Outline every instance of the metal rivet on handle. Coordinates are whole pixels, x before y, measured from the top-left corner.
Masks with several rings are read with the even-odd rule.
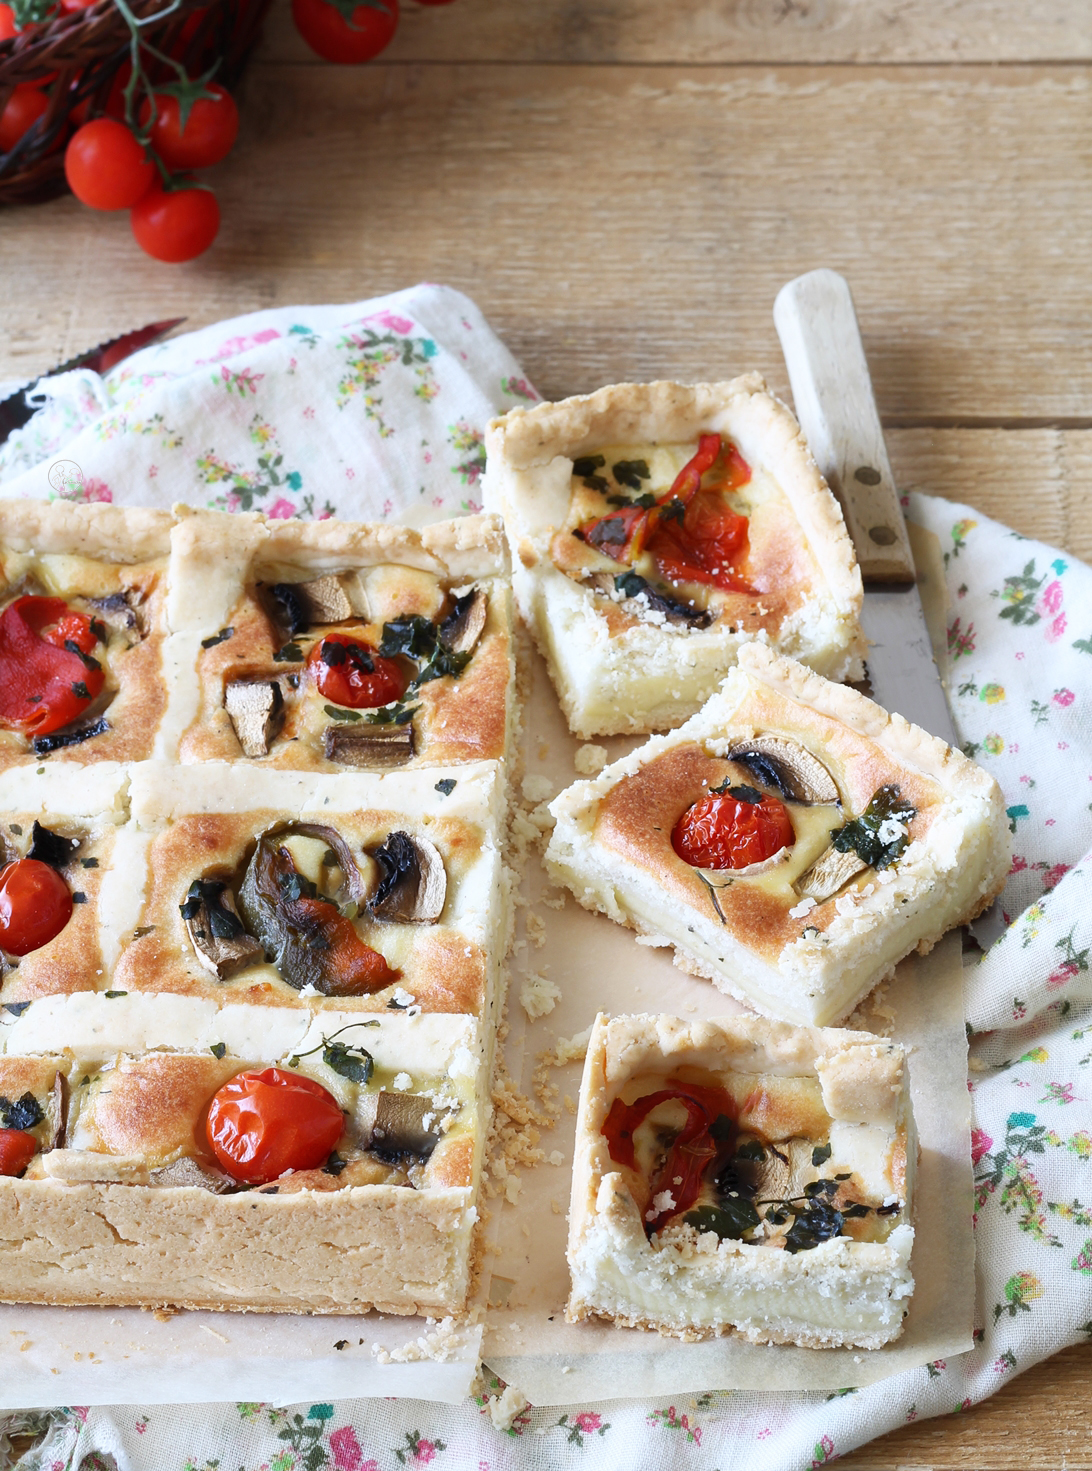
[[[896,542],[897,536],[894,530],[884,525],[880,525],[870,528],[869,533],[870,538],[876,543],[883,546],[887,546]]]
[[[865,466],[857,468],[854,478],[860,483],[872,486],[880,483],[882,478],[881,474],[874,468],[870,466]]]

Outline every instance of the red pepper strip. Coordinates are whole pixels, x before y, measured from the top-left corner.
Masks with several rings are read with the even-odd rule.
[[[583,540],[601,553],[619,562],[632,560],[631,545],[635,532],[647,514],[642,508],[634,506],[622,508],[595,521],[583,530]]]
[[[302,897],[283,903],[286,918],[322,955],[322,968],[325,978],[331,985],[330,993],[339,996],[372,994],[396,981],[401,973],[390,968],[384,956],[364,943],[359,937],[351,921],[340,913],[336,905],[326,900]]]
[[[661,498],[659,504],[664,505],[676,498],[686,505],[701,488],[702,475],[714,465],[720,453],[722,444],[721,436],[717,434],[704,434],[699,437],[698,450],[678,474],[669,492]]]
[[[97,641],[90,619],[72,609],[61,599],[25,595],[12,602],[0,616],[0,725],[39,736],[59,729],[77,718],[101,692],[106,675],[91,654]]]
[[[642,1097],[629,1106],[615,1099],[603,1129],[612,1159],[617,1163],[636,1169],[633,1139],[635,1131],[659,1103],[669,1100],[680,1100],[687,1109],[688,1121],[674,1140],[661,1170],[650,1184],[651,1198],[662,1189],[669,1191],[674,1204],[645,1222],[646,1235],[651,1236],[670,1218],[688,1211],[699,1196],[703,1179],[710,1161],[733,1154],[737,1133],[735,1104],[724,1090],[677,1083],[671,1088]],[[721,1115],[728,1117],[734,1126],[725,1140],[714,1140],[710,1132],[712,1123]]]

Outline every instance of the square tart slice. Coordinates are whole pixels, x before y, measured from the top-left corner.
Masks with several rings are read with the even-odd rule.
[[[545,858],[550,874],[583,904],[637,930],[647,944],[674,947],[676,963],[767,1015],[802,1024],[826,1025],[849,1015],[861,999],[913,949],[925,954],[948,929],[975,918],[1001,890],[1009,867],[1010,842],[1003,798],[995,780],[959,752],[861,696],[753,643],[740,650],[739,665],[700,712],[677,731],[649,742],[590,781],[577,782],[550,805],[557,822]]]
[[[266,767],[315,771],[378,770],[504,758],[515,710],[511,598],[505,542],[498,518],[479,516],[420,529],[331,521],[308,523],[200,511],[183,516],[174,537],[171,598],[180,632],[177,665],[178,690],[189,689],[171,729],[180,762],[247,761]]]
[[[169,512],[138,508],[0,500],[0,768],[35,764],[47,758],[82,763],[140,760],[151,756],[167,709],[167,685],[164,668],[166,585],[172,516]]]
[[[513,554],[517,603],[545,658],[571,729],[578,736],[649,732],[675,727],[700,707],[734,664],[740,648],[758,637],[833,679],[858,678],[865,643],[858,623],[863,587],[842,514],[788,410],[770,394],[757,374],[718,384],[619,384],[587,396],[510,412],[492,423],[487,434],[486,504],[502,510]]]
[[[146,764],[133,770],[130,824],[122,835],[102,893],[103,941],[110,990],[163,992],[279,1007],[314,1003],[373,1012],[399,1008],[490,1016],[508,932],[508,890],[500,850],[504,809],[504,776],[494,763],[378,775],[348,773],[334,777],[212,763],[198,768]]]
[[[131,1304],[290,1312],[458,1312],[466,1301],[483,1141],[484,1054],[480,1024],[470,1018],[293,1014],[290,1028],[269,1028],[266,1009],[242,1006],[218,1009],[169,996],[116,999],[86,996],[36,1002],[6,1032],[0,1066],[0,1117],[17,1135],[0,1139],[0,1301],[69,1304]],[[276,1128],[288,1107],[294,1129]],[[159,1033],[152,1050],[131,1046]]]
[[[749,1016],[696,1022],[665,1016],[598,1017],[592,1030],[580,1092],[568,1249],[572,1288],[567,1313],[570,1322],[593,1317],[691,1340],[735,1332],[754,1342],[876,1349],[900,1336],[914,1286],[910,1268],[916,1145],[903,1048],[867,1033],[794,1027]]]
[[[100,943],[101,886],[113,859],[119,830],[125,819],[126,770],[115,763],[99,762],[88,768],[64,761],[28,768],[10,767],[0,773],[0,1004],[10,1013],[23,1008],[37,996],[98,989],[104,985],[106,971]]]

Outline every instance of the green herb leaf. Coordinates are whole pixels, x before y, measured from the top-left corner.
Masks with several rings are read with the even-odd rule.
[[[215,1058],[221,1059],[225,1056],[227,1051],[226,1044],[222,1042],[210,1045],[210,1051]]]
[[[335,1177],[339,1176],[347,1166],[348,1161],[341,1157],[336,1150],[331,1152],[326,1163],[323,1167],[323,1172]]]
[[[432,655],[438,642],[436,627],[430,620],[419,615],[403,617],[384,623],[378,652],[383,657],[390,658],[400,654],[419,660],[428,660]]]
[[[593,475],[597,469],[602,468],[605,464],[605,459],[603,455],[590,455],[579,457],[573,461],[573,476],[583,479]]]
[[[5,1128],[28,1131],[40,1123],[43,1117],[43,1112],[33,1094],[28,1090],[14,1102],[0,1095],[0,1118]]]
[[[87,669],[98,672],[102,667],[100,662],[92,656],[84,652],[74,640],[66,639],[64,643],[64,648],[78,657]]]
[[[234,628],[230,626],[219,629],[218,633],[207,638],[201,641],[201,648],[208,649],[215,646],[222,642],[230,639],[234,634]]]
[[[686,507],[680,499],[674,497],[661,509],[661,521],[674,521],[681,524],[685,519]]]
[[[420,705],[406,706],[400,702],[367,712],[364,718],[368,723],[379,725],[386,725],[390,724],[401,725],[409,723],[416,712],[420,709]]]
[[[77,681],[71,686],[72,692],[78,699],[86,700],[90,700],[91,696],[86,684],[82,681]]]
[[[650,471],[647,462],[643,459],[630,461],[622,460],[612,465],[612,473],[615,480],[618,484],[626,486],[635,491],[641,491],[641,481],[650,479]]]
[[[645,492],[638,496],[630,497],[620,494],[608,495],[607,500],[609,504],[621,507],[633,506],[644,509],[649,509],[657,504],[656,497],[650,492]]]
[[[302,662],[304,658],[301,648],[295,641],[289,641],[276,651],[273,656],[274,662]]]
[[[841,1234],[844,1223],[843,1214],[824,1199],[818,1198],[810,1201],[806,1209],[798,1213],[784,1239],[785,1249],[791,1254],[814,1248],[826,1240],[835,1238]]]
[[[719,1144],[726,1142],[730,1137],[735,1126],[733,1120],[724,1114],[718,1114],[711,1125],[709,1131],[713,1140]]]
[[[323,707],[326,714],[336,721],[347,723],[358,722],[364,718],[359,711],[333,706],[325,703]]]
[[[107,990],[104,994],[107,999],[116,999],[128,995],[127,991],[121,990]]]
[[[99,867],[99,860],[95,857],[85,857],[80,860],[82,867],[86,869],[94,869]]]
[[[751,1139],[739,1144],[736,1153],[737,1157],[757,1162],[764,1162],[767,1157],[767,1151],[757,1139]]]
[[[812,1166],[818,1167],[831,1158],[832,1150],[832,1145],[828,1142],[827,1144],[813,1148],[812,1155]]]
[[[908,825],[917,812],[912,804],[900,798],[898,784],[882,786],[874,795],[864,813],[831,833],[831,845],[839,852],[855,851],[863,862],[876,869],[886,868],[896,861],[909,842]]]
[[[687,1213],[683,1220],[700,1232],[714,1231],[720,1239],[740,1240],[745,1232],[752,1230],[760,1224],[760,1217],[751,1201],[741,1195],[722,1198],[716,1206],[703,1206]]]
[[[435,784],[434,789],[444,796],[450,795],[457,785],[456,779],[452,778],[443,778]]]
[[[346,1043],[332,1041],[324,1046],[322,1056],[324,1063],[341,1076],[359,1084],[366,1084],[372,1076],[374,1061],[371,1055],[366,1049]]]

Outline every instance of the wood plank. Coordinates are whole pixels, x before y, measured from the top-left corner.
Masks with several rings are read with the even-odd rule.
[[[793,68],[784,70],[414,66],[350,69],[268,65],[254,68],[246,82],[243,132],[237,152],[213,174],[225,213],[222,239],[207,257],[181,269],[155,264],[133,248],[124,217],[91,214],[70,200],[5,213],[0,271],[8,289],[0,374],[29,370],[132,324],[183,311],[196,323],[278,302],[353,299],[426,279],[445,280],[475,296],[547,396],[588,389],[613,378],[726,376],[755,366],[786,387],[770,310],[782,282],[820,263],[851,279],[882,415],[909,424],[954,417],[1092,419],[1092,368],[1085,327],[1092,310],[1092,234],[1085,227],[1092,186],[1087,124],[1091,79],[1075,68]]]
[[[692,0],[586,0],[574,7],[572,0],[459,0],[452,6],[429,7],[402,0],[398,34],[382,61],[466,61],[616,63],[936,62],[1089,60],[1092,56],[1092,22],[1086,0],[1039,0],[1033,7],[1016,0],[906,0],[881,5],[872,0],[736,0],[731,4]],[[314,59],[295,32],[288,5],[279,5],[270,16],[263,56],[278,60]]]
[[[1092,1469],[1092,1445],[1088,1424],[1088,1399],[1092,1384],[1092,1351],[1088,1345],[1078,1345],[1032,1368],[974,1409],[954,1415],[913,1423],[848,1455],[838,1464],[847,1471],[1014,1471],[1053,1471],[1062,1466],[1078,1471]]]

